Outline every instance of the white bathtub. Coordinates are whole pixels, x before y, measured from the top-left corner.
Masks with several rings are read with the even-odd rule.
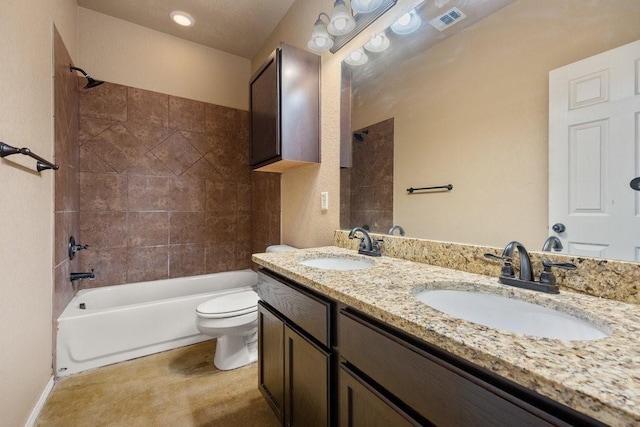
[[[86,370],[167,350],[207,340],[211,338],[199,333],[195,325],[197,305],[211,297],[241,290],[254,289],[257,284],[257,274],[251,270],[236,271],[189,277],[137,283],[84,290],[77,293],[58,319],[56,368],[58,376],[65,376]],[[80,309],[82,303],[86,308]]]

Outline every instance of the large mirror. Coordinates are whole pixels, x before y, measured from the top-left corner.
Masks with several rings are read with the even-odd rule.
[[[393,224],[400,224],[410,237],[501,247],[511,240],[519,240],[532,250],[540,250],[548,236],[555,235],[564,238],[570,232],[557,233],[550,229],[549,202],[549,73],[553,70],[640,39],[640,1],[631,0],[426,0],[415,9],[421,20],[421,29],[405,36],[386,30],[390,48],[382,52],[363,51],[369,60],[361,66],[343,64],[344,84],[351,94],[351,147],[341,170],[341,228],[368,225],[372,231],[386,233]],[[440,31],[428,22],[452,10],[456,8],[466,17]],[[448,185],[453,188],[408,192],[409,188],[438,187]],[[635,235],[640,247],[640,226],[627,232]],[[636,79],[639,73],[640,60],[636,64]],[[605,250],[600,256],[611,258]]]

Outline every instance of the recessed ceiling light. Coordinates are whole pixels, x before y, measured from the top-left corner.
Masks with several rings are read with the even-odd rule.
[[[178,11],[172,11],[170,14],[171,19],[176,23],[182,26],[193,26],[195,21],[193,17],[187,13],[186,12]]]

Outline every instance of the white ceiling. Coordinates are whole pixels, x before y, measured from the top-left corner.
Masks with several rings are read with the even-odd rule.
[[[165,33],[246,58],[251,60],[262,46],[277,24],[295,0],[78,0],[79,6]],[[195,18],[195,25],[191,27],[181,27],[170,20],[169,13],[175,10],[180,10],[188,13]]]

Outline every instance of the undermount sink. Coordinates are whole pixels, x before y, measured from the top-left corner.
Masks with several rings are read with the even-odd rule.
[[[581,340],[595,340],[608,337],[612,333],[607,333],[589,322],[559,311],[535,304],[502,296],[472,291],[442,289],[440,290],[425,290],[414,294],[422,302],[431,307],[454,317],[497,329],[537,337],[576,341]]]
[[[347,258],[325,257],[320,257],[301,261],[300,264],[303,265],[320,269],[331,270],[339,270],[343,271],[369,269],[373,267],[375,263]]]

